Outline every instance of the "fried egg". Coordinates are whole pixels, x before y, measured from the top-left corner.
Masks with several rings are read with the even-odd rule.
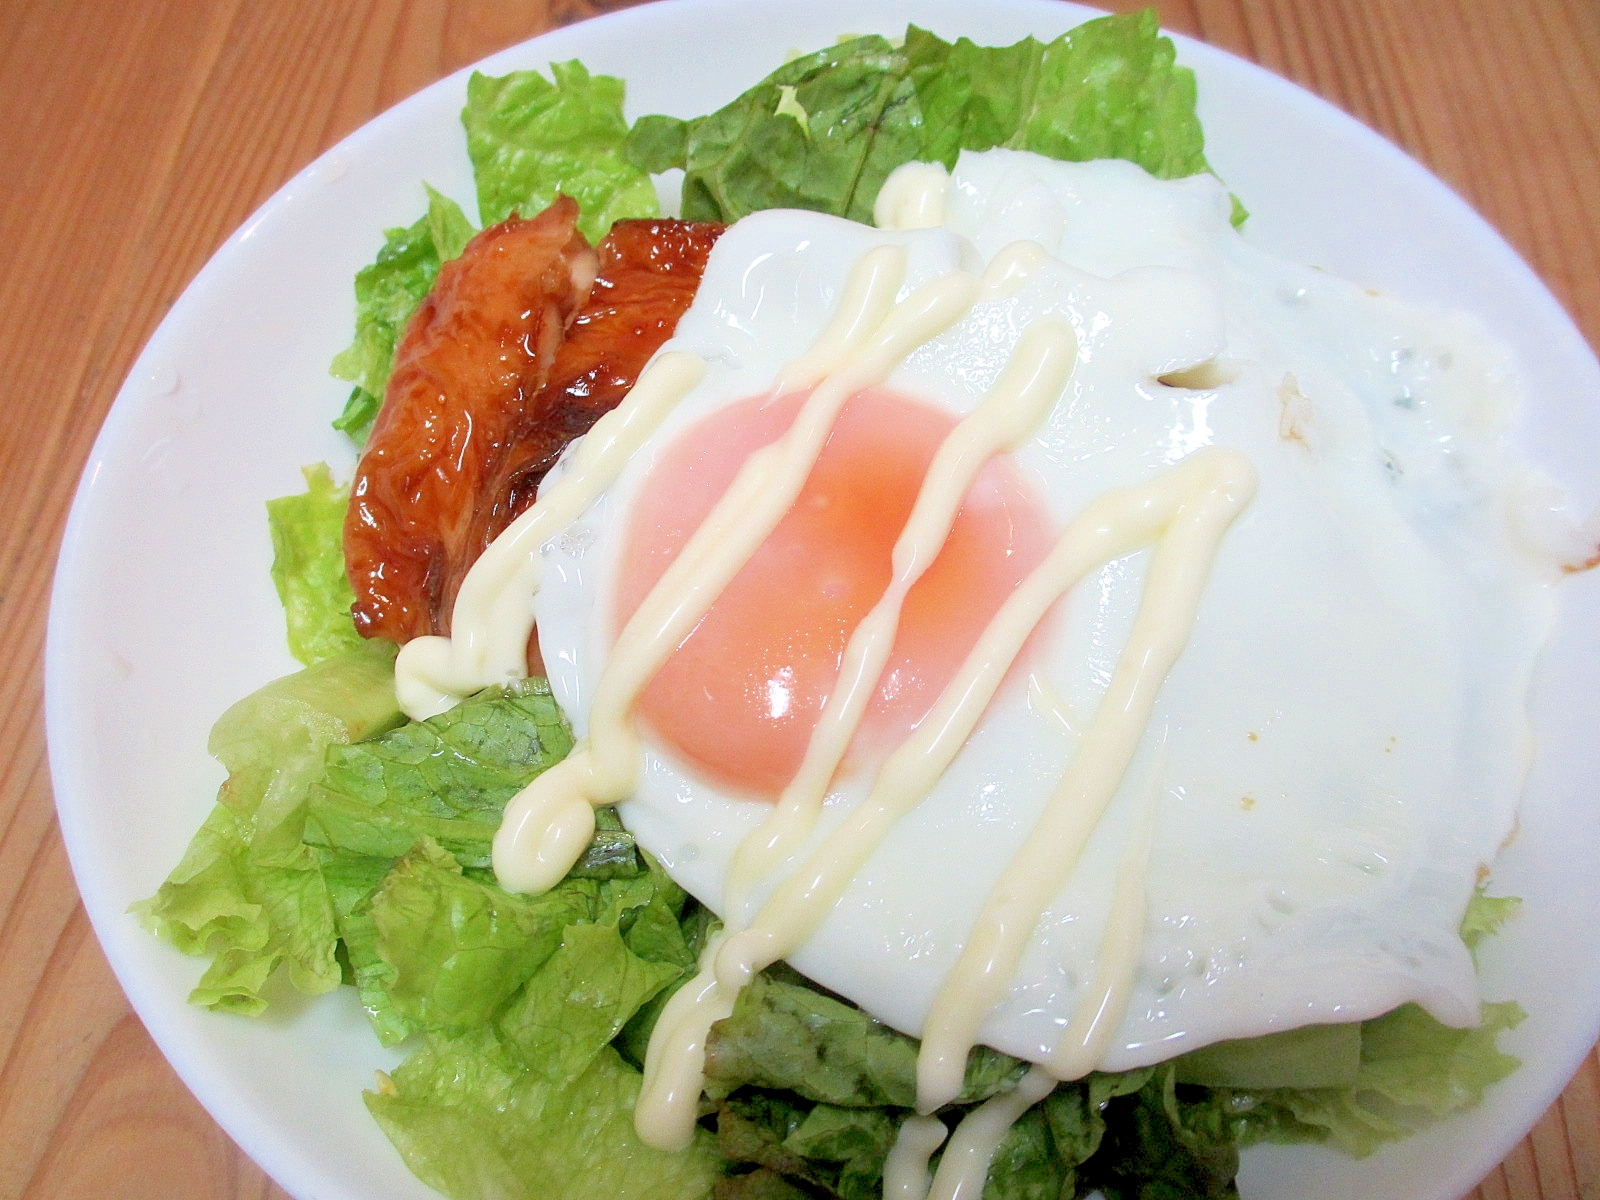
[[[918,728],[989,620],[1079,516],[1113,490],[1147,485],[1216,447],[1249,461],[1255,494],[1220,537],[1178,657],[1157,688],[1135,750],[977,1037],[1024,1060],[1046,1062],[1093,991],[1126,864],[1136,863],[1141,886],[1125,1005],[1097,1060],[1106,1070],[1138,1067],[1208,1043],[1310,1024],[1365,1019],[1412,1000],[1452,1026],[1477,1021],[1477,983],[1457,925],[1481,872],[1510,833],[1531,746],[1525,704],[1533,662],[1551,620],[1551,570],[1516,541],[1507,512],[1529,476],[1501,442],[1516,390],[1508,358],[1471,318],[1423,310],[1256,250],[1230,226],[1228,194],[1212,177],[1163,182],[1124,162],[1067,164],[1000,150],[963,156],[951,176],[934,181],[938,225],[896,231],[793,210],[757,213],[731,226],[715,246],[697,296],[662,352],[698,356],[705,372],[588,510],[545,544],[535,617],[553,692],[581,737],[619,632],[750,454],[786,430],[801,400],[784,375],[830,328],[862,258],[883,245],[904,250],[900,298],[963,270],[1000,281],[846,405],[795,506],[650,683],[635,711],[645,762],[621,817],[675,880],[738,928],[865,802],[892,748]],[[919,1036],[979,917],[1095,726],[1147,594],[1154,551],[1147,546],[1097,565],[1040,622],[933,789],[889,830],[790,963],[897,1029]],[[892,655],[816,822],[748,887],[729,886],[737,846],[767,820],[838,677],[846,639],[889,582],[893,548],[940,442],[981,404],[1032,329],[1053,321],[1076,339],[1072,371],[1037,427],[980,472],[939,556],[907,597]],[[544,484],[556,488],[572,467],[571,451]]]

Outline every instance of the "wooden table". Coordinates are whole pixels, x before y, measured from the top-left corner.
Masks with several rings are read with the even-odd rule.
[[[0,9],[0,628],[7,651],[0,665],[0,771],[0,1198],[276,1198],[285,1195],[209,1120],[154,1048],[108,970],[82,910],[54,820],[39,699],[45,610],[60,531],[93,436],[140,347],[205,259],[256,206],[316,155],[381,110],[453,69],[548,28],[626,5],[627,0],[5,0]],[[1254,60],[1314,90],[1396,141],[1465,195],[1530,261],[1596,345],[1600,333],[1600,2],[1586,0],[1158,0],[1164,24]],[[1592,1054],[1558,1103],[1474,1196],[1526,1200],[1600,1196],[1600,1066]]]

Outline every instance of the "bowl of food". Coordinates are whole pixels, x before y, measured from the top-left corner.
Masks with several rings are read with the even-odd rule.
[[[1552,485],[1584,512],[1600,373],[1582,339],[1515,255],[1439,183],[1374,135],[1278,80],[1192,42],[1172,50],[1138,17],[1062,34],[1092,14],[1050,4],[912,5],[875,12],[865,41],[859,12],[689,3],[649,7],[547,36],[434,86],[353,135],[288,184],[207,266],[146,348],[105,426],[74,508],[52,608],[48,680],[53,772],[74,867],[112,964],[164,1052],[239,1143],[299,1195],[482,1195],[875,1194],[930,1167],[947,1193],[985,1115],[999,1121],[991,1186],[1137,1188],[1158,1179],[1226,1195],[1240,1138],[1244,1195],[1453,1196],[1472,1184],[1540,1114],[1595,1038],[1596,952],[1587,922],[1595,592],[1582,528],[1550,518]],[[664,195],[696,229],[657,222],[645,257],[676,236],[696,279],[608,404],[559,408],[575,446],[528,421],[564,348],[625,304],[626,234]],[[445,364],[488,328],[490,393],[524,448],[499,450],[488,408],[426,406],[457,394]],[[518,236],[533,245],[540,285],[491,322],[467,298]],[[404,503],[433,487],[403,465],[408,429],[469,528],[452,543]],[[649,66],[673,38],[732,68],[690,80]],[[469,571],[497,533],[507,576],[543,577],[507,601]],[[868,680],[855,716],[833,714],[841,660]],[[460,500],[462,466],[487,447],[489,490]],[[212,961],[206,972],[145,932],[129,909]],[[950,988],[983,946],[996,989]],[[549,686],[524,681],[533,618]],[[675,1088],[669,1038],[676,1028],[693,1066]],[[1005,632],[1014,596],[1039,593],[1033,617]],[[592,400],[599,375],[569,372],[563,394]],[[1085,132],[1051,107],[1053,96],[1091,114]]]

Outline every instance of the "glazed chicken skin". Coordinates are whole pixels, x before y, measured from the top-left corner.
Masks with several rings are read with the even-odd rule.
[[[495,470],[530,396],[538,393],[566,327],[592,289],[598,258],[577,230],[578,204],[564,196],[534,219],[511,218],[476,235],[458,258],[446,264],[402,334],[384,401],[355,476],[344,534],[347,573],[357,595],[352,614],[360,633],[399,642],[441,630],[439,622],[465,570],[478,496]]]
[[[724,225],[668,219],[639,219],[617,221],[598,247],[599,273],[587,302],[574,319],[556,353],[545,387],[530,407],[504,459],[498,483],[490,488],[480,511],[483,527],[484,547],[533,502],[541,480],[569,442],[583,434],[628,394],[647,360],[671,334],[696,293],[709,253]]]
[[[534,219],[513,216],[473,237],[460,257],[446,264],[401,336],[384,401],[356,473],[344,529],[345,567],[356,596],[352,614],[360,633],[401,643],[426,634],[448,634],[451,609],[462,578],[490,541],[532,501],[539,481],[564,447],[627,394],[644,363],[667,337],[692,299],[718,226],[663,220],[619,221],[596,253],[577,230],[578,206],[564,195]]]

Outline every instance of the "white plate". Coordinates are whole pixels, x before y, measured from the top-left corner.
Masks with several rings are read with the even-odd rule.
[[[327,426],[347,392],[325,366],[351,336],[353,273],[374,256],[384,227],[411,223],[424,207],[421,179],[466,202],[473,192],[458,118],[466,72],[439,82],[362,128],[290,181],[217,252],[156,331],[117,398],[86,467],[61,553],[52,603],[46,664],[49,743],[60,820],[86,906],[113,967],[154,1038],[205,1106],[256,1161],[301,1200],[429,1200],[367,1115],[359,1093],[395,1057],[379,1049],[349,992],[310,1003],[287,997],[258,1022],[210,1014],[184,1002],[202,967],[143,933],[125,909],[157,888],[208,809],[223,773],[203,751],[209,726],[228,704],[292,667],[267,572],[271,552],[261,502],[301,489],[300,465],[324,459],[348,473],[350,447]],[[1600,455],[1600,365],[1556,303],[1503,241],[1431,175],[1380,138],[1306,92],[1219,51],[1179,38],[1179,57],[1198,72],[1210,161],[1253,211],[1247,236],[1274,249],[1411,298],[1475,310],[1517,347],[1532,403],[1518,435],[1530,454],[1576,491],[1579,512],[1595,502],[1592,464]],[[1590,574],[1566,585],[1564,620],[1535,687],[1535,717],[1541,746],[1518,836],[1496,870],[1499,889],[1526,897],[1525,915],[1484,954],[1487,994],[1518,997],[1531,1016],[1508,1041],[1525,1065],[1477,1110],[1359,1162],[1304,1148],[1250,1151],[1241,1181],[1245,1196],[1453,1200],[1505,1155],[1557,1095],[1600,1031],[1600,805],[1591,803],[1600,766],[1595,679],[1600,679],[1600,582]],[[480,63],[491,74],[580,56],[592,70],[628,78],[630,111],[697,115],[725,102],[779,63],[788,49],[823,46],[841,31],[899,33],[907,20],[996,45],[1030,33],[1053,36],[1094,13],[1046,0],[899,0],[864,7],[858,0],[685,0],[630,10],[549,34]]]

